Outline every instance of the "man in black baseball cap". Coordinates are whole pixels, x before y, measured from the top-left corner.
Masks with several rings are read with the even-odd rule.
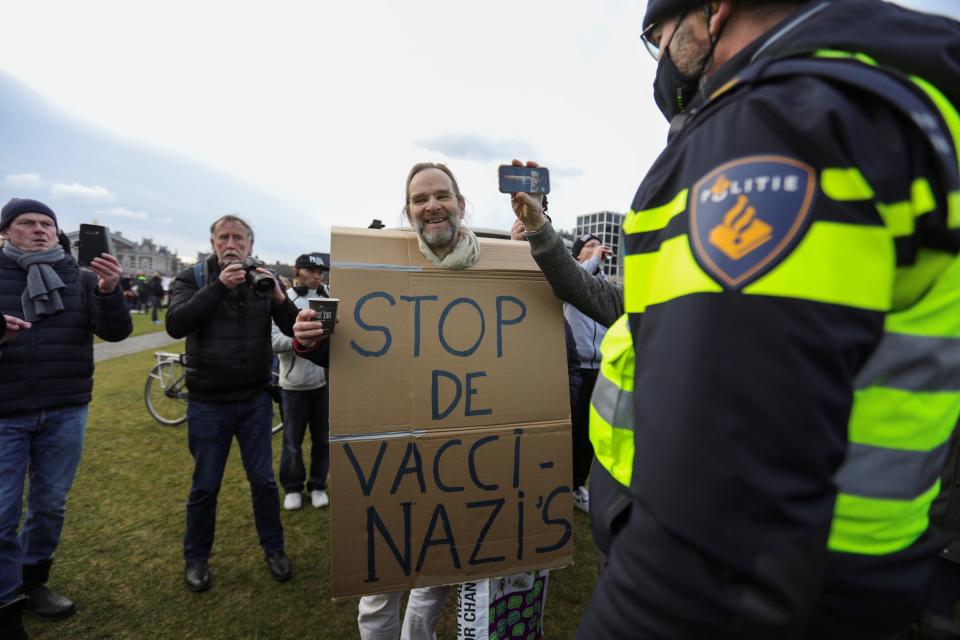
[[[275,324],[272,335],[273,350],[280,358],[280,382],[284,424],[279,479],[285,494],[283,505],[285,510],[299,510],[302,505],[302,494],[305,484],[314,508],[321,508],[330,504],[326,488],[326,478],[329,467],[328,435],[329,431],[329,399],[327,381],[327,369],[295,355],[291,337],[285,336]],[[313,252],[298,256],[294,264],[293,286],[287,290],[287,296],[300,310],[309,308],[308,298],[331,296],[326,284],[329,276],[329,254]],[[308,425],[311,437],[311,447],[309,475],[305,466],[302,447]]]
[[[329,261],[329,255],[323,253],[316,252],[301,255],[296,259],[294,269],[317,269],[323,272],[328,272],[330,268]]]

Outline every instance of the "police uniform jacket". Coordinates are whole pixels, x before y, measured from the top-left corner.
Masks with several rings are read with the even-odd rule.
[[[937,362],[939,353],[957,353],[957,328],[941,326],[908,345],[918,354],[910,377],[883,369],[882,357],[904,346],[891,337],[892,319],[914,329],[926,320],[909,311],[943,292],[942,282],[953,277],[960,240],[953,183],[944,175],[947,164],[917,122],[879,95],[837,80],[804,72],[763,77],[763,67],[788,58],[815,58],[848,68],[876,68],[919,95],[913,76],[938,89],[947,106],[960,104],[960,27],[951,21],[911,12],[877,0],[812,1],[713,73],[703,92],[709,99],[681,124],[639,188],[626,221],[625,302],[635,351],[633,503],[629,522],[619,535],[579,633],[580,638],[818,637],[879,638],[908,626],[922,594],[933,552],[924,512],[915,514],[916,532],[865,532],[863,539],[839,539],[834,510],[863,511],[867,524],[877,511],[913,503],[897,494],[905,468],[915,469],[933,487],[959,407],[957,362]],[[923,414],[932,401],[942,410],[915,451],[892,445],[882,453],[892,461],[869,473],[843,475],[844,462],[884,447],[856,442],[860,425],[895,442],[910,414]],[[867,395],[872,402],[890,398],[890,412],[867,417],[854,410]],[[876,496],[837,488],[889,479]],[[912,541],[904,548],[883,546],[885,534]],[[947,145],[955,166],[955,141],[947,134]],[[942,131],[957,123],[936,121]],[[929,506],[929,491],[917,504]],[[865,564],[863,558],[893,559]]]

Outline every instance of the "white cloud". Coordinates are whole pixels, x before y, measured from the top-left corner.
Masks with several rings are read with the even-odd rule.
[[[108,190],[101,186],[86,186],[75,182],[71,184],[61,183],[54,184],[51,188],[51,196],[55,199],[91,201],[96,202],[108,202],[114,200],[114,195]]]
[[[42,180],[38,174],[30,173],[24,173],[22,174],[10,174],[5,177],[4,183],[6,186],[29,189],[39,189],[42,185]]]
[[[98,213],[109,216],[132,219],[139,220],[146,220],[149,216],[147,212],[143,211],[136,211],[123,207],[114,207],[101,210]]]
[[[483,161],[501,161],[505,158],[523,157],[529,158],[537,155],[529,144],[521,140],[511,139],[501,139],[474,133],[463,133],[461,134],[446,134],[427,139],[417,140],[415,144],[428,150],[442,153],[450,158]]]

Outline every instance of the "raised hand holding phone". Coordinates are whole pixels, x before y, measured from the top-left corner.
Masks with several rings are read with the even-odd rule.
[[[523,225],[526,232],[536,232],[548,221],[543,209],[544,192],[533,194],[520,191],[511,194],[511,205],[516,215]],[[538,164],[529,160],[525,164],[515,158],[511,163],[510,167],[524,167],[530,169],[540,168]],[[546,187],[549,191],[549,177]],[[501,168],[509,165],[502,165]]]

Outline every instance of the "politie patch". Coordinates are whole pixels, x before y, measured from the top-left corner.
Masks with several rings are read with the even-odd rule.
[[[798,233],[804,228],[811,206],[815,184],[815,172],[809,165],[787,157],[777,156],[751,156],[726,163],[714,169],[696,183],[691,191],[690,227],[695,253],[701,265],[711,276],[729,287],[738,288],[750,283],[788,254]]]

